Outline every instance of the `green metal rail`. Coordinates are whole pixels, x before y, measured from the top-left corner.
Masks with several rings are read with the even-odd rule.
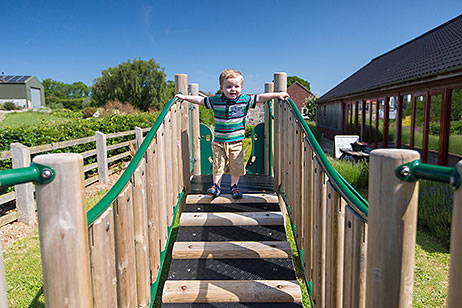
[[[368,203],[333,167],[314,136],[292,99],[288,98],[288,103],[298,122],[304,131],[308,142],[317,156],[318,161],[329,178],[332,184],[343,198],[347,201],[348,205],[362,218],[367,221],[368,211]]]
[[[55,171],[51,167],[40,164],[35,163],[31,163],[29,167],[20,168],[5,170],[0,171],[0,187],[5,187],[30,182],[34,182],[40,184],[47,184],[51,182],[55,177]]]
[[[151,129],[144,139],[144,140],[126,169],[119,179],[114,185],[93,208],[90,209],[87,214],[87,222],[89,226],[111,205],[129,181],[149,146],[149,145],[155,136],[170,107],[179,99],[173,97],[164,107]]]
[[[420,179],[435,181],[448,184],[455,189],[459,188],[461,180],[461,178],[459,174],[455,168],[426,164],[422,163],[419,159],[411,162],[404,164],[400,166],[396,169],[396,173],[397,177],[404,181],[411,182],[415,182]]]

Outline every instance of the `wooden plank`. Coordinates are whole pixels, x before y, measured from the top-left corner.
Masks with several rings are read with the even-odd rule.
[[[2,195],[0,195],[0,205],[2,205],[13,200],[15,200],[16,197],[16,193],[13,191]]]
[[[313,152],[307,141],[304,141],[304,167],[303,182],[304,186],[303,203],[304,210],[303,215],[304,234],[303,239],[303,248],[304,252],[303,257],[303,263],[305,270],[305,274],[308,281],[312,281],[313,258],[312,260],[313,252],[313,189],[313,183],[314,167]]]
[[[112,133],[107,134],[106,137],[108,139],[119,137],[121,137],[129,135],[133,135],[135,134],[135,130],[132,130],[128,131]]]
[[[87,137],[76,139],[63,141],[55,143],[34,146],[30,147],[31,154],[33,154],[50,151],[54,150],[68,147],[87,143],[94,142],[96,141],[95,136],[89,136],[91,137]]]
[[[91,163],[93,164],[85,165],[84,168],[84,172],[86,172],[90,170],[98,168],[98,164],[96,163]]]
[[[88,157],[97,155],[97,151],[98,150],[94,149],[92,150],[91,150],[79,153],[81,155],[82,155],[83,158],[87,158]]]
[[[2,160],[11,159],[12,157],[11,151],[4,151],[0,153],[0,161]]]
[[[345,207],[345,218],[344,241],[344,279],[343,283],[344,287],[343,292],[343,307],[348,308],[356,308],[353,304],[354,300],[354,292],[352,280],[353,280],[353,268],[354,258],[353,260],[354,233],[352,227],[354,213],[350,207]]]
[[[295,132],[295,140],[294,173],[294,203],[297,207],[296,226],[296,237],[298,245],[302,245],[303,241],[302,239],[303,235],[303,213],[304,209],[302,201],[303,184],[303,180],[302,175],[304,171],[303,160],[302,145],[303,147],[303,139],[304,135],[302,131],[299,127],[297,121]]]
[[[167,209],[167,223],[170,227],[172,223],[173,213],[173,180],[172,157],[176,157],[172,155],[172,131],[171,116],[172,112],[170,110],[164,119],[163,125],[165,130],[164,141],[165,139],[165,150],[164,154],[165,158],[165,166],[164,164],[165,171],[164,175],[166,175],[165,179],[166,183],[167,203],[166,205]],[[169,155],[166,154],[169,153]]]
[[[155,281],[158,275],[157,275],[160,268],[160,255],[158,221],[158,216],[156,190],[156,170],[157,166],[154,157],[155,156],[153,143],[151,143],[146,152],[146,186],[147,208],[149,235],[150,266],[151,278],[151,282]]]
[[[172,255],[174,259],[243,259],[266,258],[290,258],[291,254],[291,250],[289,242],[285,241],[266,241],[258,242],[231,241],[227,242],[175,242]]]
[[[130,142],[134,143],[137,141],[134,139],[132,140],[131,140],[115,144],[109,145],[107,147],[107,151],[109,151],[129,146]]]
[[[235,212],[231,213],[225,212],[192,212],[194,213],[184,212],[180,218],[180,226],[232,226],[255,225],[283,225],[283,215],[279,212]]]
[[[313,267],[313,296],[316,303],[321,307],[325,307],[325,249],[326,213],[326,189],[325,174],[317,160],[315,160],[314,185],[314,207],[313,205],[314,213],[314,227],[313,240],[314,238],[313,246],[314,250]]]
[[[171,115],[170,122],[170,126],[167,126],[166,129],[170,130],[171,144],[171,157],[170,155],[171,163],[170,168],[172,175],[172,190],[169,191],[172,193],[172,202],[169,207],[173,207],[176,203],[177,198],[179,191],[179,156],[178,123],[177,108],[177,104],[173,104],[170,110]]]
[[[115,255],[114,226],[113,209],[109,207],[103,213],[89,228],[90,255],[93,293],[93,308],[117,307],[117,284],[115,268]]]
[[[343,307],[343,279],[344,257],[344,243],[345,209],[345,201],[339,195],[330,184],[328,188],[331,195],[329,201],[329,206],[331,213],[331,222],[330,227],[331,231],[330,236],[331,261],[327,263],[327,267],[332,269],[331,272],[330,285],[327,286],[331,289],[330,296],[330,303],[329,307],[339,308]]]
[[[135,243],[136,274],[137,286],[138,307],[149,307],[150,301],[150,289],[151,279],[150,275],[149,248],[148,223],[147,193],[146,174],[146,163],[143,157],[134,173],[132,185],[133,187],[133,199],[134,221]]]
[[[3,257],[2,237],[0,233],[0,307],[7,308],[8,308],[7,286],[6,284],[5,271]]]
[[[130,184],[119,194],[114,203],[115,236],[116,258],[116,270],[118,285],[118,297],[119,307],[136,307],[137,303],[136,282],[136,271],[135,256],[134,237],[133,214],[133,201],[131,197],[132,193]]]
[[[107,162],[109,163],[120,160],[126,157],[130,156],[130,152],[128,151],[127,151],[111,157],[108,157]]]
[[[8,224],[12,222],[17,220],[18,215],[16,211],[15,211],[8,214],[4,215],[0,217],[0,227]]]
[[[288,281],[280,280],[251,280],[247,281],[205,280],[170,280],[165,283],[162,299],[162,303],[197,303],[220,302],[236,302],[255,303],[259,302],[263,303],[276,302],[301,302],[301,295],[300,288],[297,281],[293,280]]]
[[[458,188],[454,193],[452,224],[451,236],[450,255],[451,256],[450,261],[448,295],[447,308],[454,308],[459,307],[462,302],[462,292],[460,292],[460,287],[462,284],[462,189]],[[462,162],[460,161],[456,164],[456,168],[460,175],[462,171]]]
[[[243,197],[240,199],[233,199],[230,194],[223,194],[219,197],[215,197],[205,194],[200,194],[188,195],[186,199],[186,204],[219,204],[242,203],[277,203],[278,201],[277,195],[273,193],[262,193],[258,194],[243,194]]]
[[[156,179],[158,184],[156,188],[157,190],[158,196],[157,200],[159,209],[159,221],[160,229],[161,251],[165,250],[168,237],[168,224],[167,217],[168,219],[167,208],[166,174],[165,165],[165,137],[164,130],[165,132],[164,124],[162,123],[157,133],[156,138],[157,146],[157,150],[155,158],[157,165],[157,169]]]

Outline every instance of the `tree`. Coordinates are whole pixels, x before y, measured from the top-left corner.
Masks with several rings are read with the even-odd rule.
[[[135,107],[140,109],[146,111],[151,107],[158,110],[174,95],[174,86],[172,82],[167,83],[165,79],[166,75],[163,68],[160,68],[159,64],[152,59],[148,61],[138,59],[130,60],[122,63],[116,67],[110,67],[102,72],[102,76],[96,79],[92,91],[92,96],[98,105],[103,105],[110,100],[118,101],[131,104]]]
[[[305,116],[309,118],[309,120],[315,120],[316,112],[316,106],[315,102],[317,98],[316,96],[310,96],[310,97],[306,99],[304,108],[302,109],[303,111],[303,116]]]
[[[53,97],[71,99],[83,98],[88,97],[91,91],[91,87],[87,86],[82,82],[75,82],[71,84],[66,83],[54,80],[48,78],[42,81],[42,85],[44,86],[45,94],[46,97]]]
[[[297,81],[305,87],[306,87],[306,89],[310,90],[310,83],[307,81],[300,78],[296,76],[288,76],[287,79],[287,87],[288,87]]]

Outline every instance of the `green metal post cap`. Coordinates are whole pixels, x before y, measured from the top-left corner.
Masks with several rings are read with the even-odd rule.
[[[38,184],[46,184],[51,182],[55,177],[55,171],[51,167],[40,164],[35,163],[31,163],[30,167],[19,168],[0,171],[0,186],[4,187],[31,182],[34,182]]]
[[[435,181],[448,184],[456,189],[460,186],[460,176],[456,169],[449,167],[426,164],[423,163],[419,160],[414,160],[414,161],[404,164],[398,167],[395,172],[398,178],[404,181],[409,182],[415,182],[420,179]]]

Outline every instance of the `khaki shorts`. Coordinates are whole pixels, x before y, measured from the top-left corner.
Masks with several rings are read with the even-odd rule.
[[[243,141],[234,142],[228,143],[216,142],[214,141],[212,145],[213,155],[213,175],[222,175],[229,172],[230,175],[235,176],[241,176],[245,174],[244,160]]]

